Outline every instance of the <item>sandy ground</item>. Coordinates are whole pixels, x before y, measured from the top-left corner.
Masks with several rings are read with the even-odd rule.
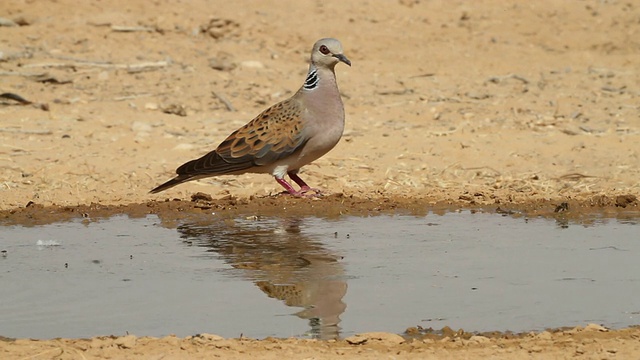
[[[19,222],[56,219],[89,211],[118,212],[170,211],[203,208],[189,204],[194,192],[211,194],[208,206],[243,212],[288,207],[303,213],[357,213],[397,209],[423,209],[429,206],[491,206],[552,214],[565,201],[570,211],[594,209],[612,212],[637,207],[640,193],[640,135],[639,90],[640,6],[626,1],[425,1],[234,1],[158,1],[116,0],[104,2],[5,0],[0,3],[0,93],[15,93],[33,104],[23,104],[10,98],[0,99],[0,211],[4,220]],[[177,358],[244,357],[353,358],[635,358],[640,357],[638,329],[605,332],[592,329],[539,334],[534,336],[408,341],[400,345],[395,338],[361,344],[299,340],[223,340],[215,338],[113,339],[30,341],[0,341],[0,358]],[[347,116],[346,133],[337,148],[302,172],[308,183],[333,195],[318,200],[273,198],[282,188],[267,175],[247,175],[203,180],[182,185],[159,195],[148,195],[148,190],[173,176],[175,167],[212,149],[227,135],[269,105],[290,96],[300,86],[306,73],[309,49],[315,40],[329,36],[339,38],[354,66],[338,66],[336,70]]]

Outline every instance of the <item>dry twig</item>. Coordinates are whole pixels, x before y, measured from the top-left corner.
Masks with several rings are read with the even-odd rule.
[[[27,64],[22,67],[27,68],[45,67],[64,68],[94,67],[100,68],[113,69],[125,69],[130,73],[134,73],[155,70],[169,66],[169,61],[146,62],[131,64],[116,64],[99,62],[83,61],[79,61],[74,63],[43,63]]]
[[[212,94],[219,100],[224,104],[228,111],[235,112],[236,110],[231,103],[227,100],[225,96],[218,92],[214,91],[212,91]]]

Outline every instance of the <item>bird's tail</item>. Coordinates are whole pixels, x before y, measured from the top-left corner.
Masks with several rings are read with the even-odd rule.
[[[149,192],[153,194],[166,190],[175,186],[193,179],[194,176],[190,175],[179,175],[174,178],[156,187]]]

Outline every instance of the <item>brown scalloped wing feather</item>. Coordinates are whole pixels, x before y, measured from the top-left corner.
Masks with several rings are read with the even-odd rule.
[[[177,169],[178,175],[218,175],[247,170],[253,167],[267,165],[292,154],[299,150],[308,139],[304,135],[303,130],[302,109],[298,101],[294,99],[288,99],[267,109],[247,124],[230,135],[213,151],[198,159],[190,161]]]

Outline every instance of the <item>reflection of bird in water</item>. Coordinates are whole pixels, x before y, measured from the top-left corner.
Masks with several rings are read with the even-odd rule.
[[[278,220],[234,220],[183,224],[177,228],[183,237],[197,245],[206,247],[218,254],[233,267],[244,271],[243,275],[255,282],[258,287],[270,297],[282,300],[288,306],[305,308],[296,316],[309,320],[313,337],[328,339],[339,337],[340,316],[347,307],[342,301],[348,287],[343,278],[344,268],[338,261],[339,257],[323,246],[323,244],[308,237],[300,229],[302,219],[282,219]]]

